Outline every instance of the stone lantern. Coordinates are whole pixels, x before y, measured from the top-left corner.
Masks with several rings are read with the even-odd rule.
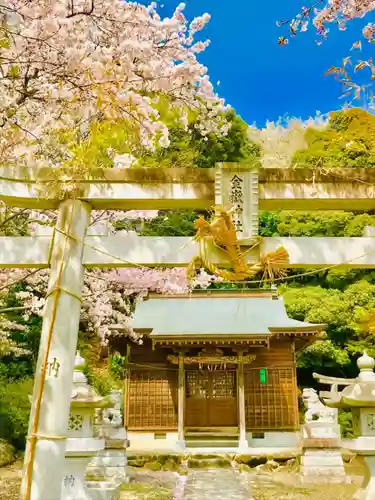
[[[83,369],[85,362],[77,351],[73,380],[70,412],[68,430],[62,488],[61,500],[91,500],[98,497],[92,494],[91,489],[88,489],[85,483],[85,473],[87,465],[97,453],[104,449],[105,445],[104,439],[94,437],[94,416],[96,408],[103,408],[111,405],[111,401],[98,395],[94,389],[89,385],[87,379],[83,373]],[[109,498],[116,498],[114,496],[106,497]]]
[[[366,351],[358,360],[357,364],[360,371],[359,375],[346,387],[341,392],[333,391],[330,393],[323,393],[325,397],[325,402],[327,406],[350,409],[353,416],[353,430],[355,438],[343,441],[343,447],[356,454],[363,463],[366,471],[364,482],[361,490],[354,496],[358,500],[371,500],[375,498],[375,375],[374,370],[375,364],[375,360],[367,355]],[[336,386],[343,385],[342,380],[337,378]]]
[[[126,450],[129,445],[126,429],[124,427],[121,409],[122,401],[122,393],[118,390],[112,390],[109,395],[114,404],[113,407],[104,409],[101,413],[101,417],[95,427],[96,435],[105,439],[105,449],[93,458],[86,472],[94,477],[99,475],[109,480],[119,484],[126,482],[127,478],[126,472],[127,464],[127,457]]]

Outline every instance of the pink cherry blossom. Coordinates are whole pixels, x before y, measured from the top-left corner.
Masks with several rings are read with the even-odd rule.
[[[309,7],[302,7],[301,12],[292,19],[287,21],[278,21],[276,25],[280,26],[289,25],[289,36],[294,36],[299,32],[307,31],[307,22],[311,19],[313,25],[316,29],[318,33],[323,39],[327,37],[329,29],[328,25],[332,23],[336,23],[340,30],[345,30],[347,22],[354,19],[363,17],[375,9],[375,0],[318,0]],[[369,39],[370,29],[364,30],[364,36]],[[285,45],[287,38],[281,37],[283,41],[280,45]]]
[[[84,130],[90,121],[104,117],[109,120],[125,119],[139,130],[139,140],[143,146],[152,149],[156,146],[169,147],[168,129],[158,115],[152,95],[165,94],[184,120],[187,108],[194,108],[200,117],[201,126],[208,131],[225,134],[228,126],[219,115],[225,104],[214,92],[205,68],[195,56],[206,48],[209,42],[194,42],[194,35],[203,29],[211,17],[206,13],[189,23],[184,14],[185,4],[179,4],[171,18],[164,19],[159,16],[154,3],[144,6],[137,3],[118,0],[9,0],[0,3],[0,17],[3,21],[0,28],[1,73],[0,86],[0,161],[4,164],[58,166],[72,156],[64,144],[56,144],[53,133],[67,127]]]

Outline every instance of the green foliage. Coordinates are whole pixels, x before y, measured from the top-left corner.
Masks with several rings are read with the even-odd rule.
[[[220,162],[239,162],[252,166],[258,166],[260,157],[260,148],[248,138],[248,125],[232,110],[227,112],[226,117],[231,126],[227,135],[219,138],[211,133],[207,137],[203,137],[195,128],[192,133],[192,144],[196,143],[197,155],[195,161],[195,166],[202,168],[208,168],[213,167]]]
[[[194,236],[196,232],[194,228],[194,221],[199,217],[200,213],[192,210],[180,210],[182,211],[164,212],[159,212],[159,215],[154,219],[145,222],[139,233],[143,236]]]
[[[302,167],[333,168],[356,167],[375,167],[375,116],[359,108],[355,108],[347,110],[331,113],[328,125],[325,129],[319,130],[312,128],[308,128],[305,134],[305,139],[307,143],[307,148],[296,152],[291,160],[294,167]]]
[[[259,216],[259,230],[261,235],[265,237],[271,237],[278,234],[278,225],[280,221],[280,217],[278,213],[270,212],[260,211]]]
[[[116,379],[119,380],[123,378],[123,377],[125,366],[126,357],[118,353],[113,353],[109,358],[109,371],[112,376]]]
[[[352,283],[342,290],[317,286],[306,286],[302,288],[294,283],[293,285],[285,285],[279,289],[284,297],[288,314],[295,319],[308,321],[312,323],[327,323],[327,339],[316,342],[303,350],[298,357],[298,367],[303,368],[308,368],[315,370],[338,368],[351,371],[351,357],[357,355],[367,349],[371,355],[375,354],[375,338],[374,334],[366,323],[370,318],[375,306],[375,285],[363,279]]]
[[[28,428],[30,409],[29,395],[32,395],[33,383],[32,377],[16,381],[10,381],[4,380],[0,381],[0,438],[5,439],[18,449],[24,450]]]
[[[156,137],[154,146],[155,150],[151,152],[142,146],[139,127],[129,120],[119,120],[115,122],[101,120],[91,123],[83,139],[80,131],[76,128],[53,131],[45,148],[51,147],[51,152],[56,144],[66,147],[72,152],[71,159],[61,158],[62,166],[67,167],[73,166],[85,170],[95,168],[111,168],[114,164],[114,156],[128,154],[136,159],[135,165],[143,167],[196,167],[205,168],[214,167],[217,162],[239,162],[253,166],[259,165],[260,159],[260,147],[250,140],[248,132],[248,126],[232,109],[222,114],[222,121],[231,124],[227,136],[219,136],[214,133],[202,134],[198,115],[191,110],[187,110],[187,129],[182,122],[181,111],[172,106],[164,96],[153,97],[153,106],[163,122],[168,127],[170,143],[168,147],[162,147],[157,143],[160,137]]]
[[[113,377],[107,372],[101,372],[96,374],[92,378],[90,382],[99,395],[103,396],[107,396],[111,391],[118,387],[114,383]]]
[[[277,214],[272,214],[273,219],[272,221],[273,235],[286,236],[333,237],[336,236],[362,236],[365,225],[375,226],[375,216],[370,214],[359,214],[351,212],[339,211],[301,212],[291,211],[282,211]],[[260,217],[267,222],[270,216],[267,212]],[[267,236],[270,234],[264,234],[264,229],[262,235]]]
[[[375,216],[367,213],[363,214],[358,214],[354,216],[346,225],[344,232],[344,236],[358,237],[363,236],[363,233],[365,226],[375,226]]]
[[[14,208],[6,206],[3,202],[0,201],[0,236],[20,236],[28,234],[28,228],[29,216],[27,210],[21,210],[15,211]]]
[[[355,437],[353,431],[353,417],[351,411],[342,409],[339,409],[338,420],[338,422],[341,428],[341,436],[346,439],[351,439]]]
[[[63,163],[64,167],[78,167],[82,169],[101,168],[112,168],[114,163],[113,156],[110,151],[115,151],[119,155],[132,153],[138,140],[137,132],[128,120],[118,120],[117,122],[103,121],[94,122],[90,126],[84,139],[81,138],[80,132],[77,128],[60,130],[53,133],[50,138],[51,144],[57,143],[68,147],[72,154],[72,159],[68,160]]]
[[[322,367],[329,368],[338,368],[350,364],[350,359],[348,353],[344,350],[336,345],[330,340],[318,340],[306,348],[297,355],[297,368],[304,368],[308,367],[312,370],[316,370],[320,371]]]
[[[96,370],[87,363],[84,369],[84,373],[88,380],[88,383],[96,390],[99,395],[103,396],[107,396],[112,389],[116,388],[115,382],[108,370]]]
[[[15,358],[12,356],[5,356],[0,359],[0,380],[20,380],[31,376],[33,372],[33,367],[30,361],[30,356],[22,356]]]
[[[100,363],[98,360],[96,364],[91,360],[91,362],[86,362],[86,364],[83,371],[88,380],[88,383],[102,396],[106,396],[114,389],[121,388],[122,383],[121,380],[122,372],[120,359],[112,356],[108,359],[106,364]]]
[[[186,167],[193,166],[201,168],[207,168],[214,167],[219,162],[239,162],[253,166],[258,166],[260,159],[260,148],[249,138],[247,125],[233,110],[229,110],[224,116],[231,126],[226,136],[220,137],[212,133],[206,135],[202,135],[199,128],[199,125],[193,117],[188,126],[188,130],[184,130],[182,126],[177,123],[170,127],[170,146],[167,148],[158,148],[155,153],[149,154],[145,153],[138,163],[142,166],[153,167]]]
[[[24,327],[24,330],[15,329],[10,331],[10,339],[16,343],[20,347],[26,350],[27,354],[15,357],[9,355],[0,357],[0,377],[8,378],[14,380],[32,376],[37,360],[39,345],[42,319],[38,316],[32,314],[26,315],[27,311],[23,310],[20,311],[16,310],[7,312],[5,315],[8,320]],[[8,308],[22,308],[23,304],[22,300],[16,297],[16,293],[25,290],[24,284],[20,283],[12,287],[4,298],[1,307]]]

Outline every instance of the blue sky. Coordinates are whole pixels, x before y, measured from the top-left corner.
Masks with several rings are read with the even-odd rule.
[[[263,126],[267,120],[276,120],[283,115],[296,116],[305,119],[319,111],[323,114],[341,107],[344,101],[339,99],[341,92],[340,85],[331,77],[324,76],[325,71],[332,65],[340,65],[342,58],[348,55],[351,45],[361,38],[361,28],[368,22],[375,21],[374,15],[352,22],[344,33],[332,25],[329,39],[320,47],[314,43],[316,36],[312,29],[306,33],[302,33],[287,46],[279,47],[276,42],[277,38],[283,34],[282,29],[276,27],[276,20],[292,17],[303,6],[309,6],[309,0],[186,0],[186,14],[190,18],[208,11],[213,18],[201,35],[211,40],[211,45],[200,57],[201,62],[208,66],[210,76],[213,83],[220,82],[216,90],[250,124],[256,122],[258,126]],[[164,0],[159,3],[165,6],[160,10],[160,14],[169,15],[174,7],[178,4],[178,0]],[[375,46],[363,42],[365,56],[375,51]]]

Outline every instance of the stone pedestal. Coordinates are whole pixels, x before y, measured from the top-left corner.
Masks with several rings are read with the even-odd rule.
[[[375,456],[360,456],[358,461],[362,461],[364,466],[365,472],[364,480],[361,489],[354,495],[353,500],[371,500],[375,498]]]
[[[301,432],[303,451],[303,455],[301,458],[301,474],[303,483],[339,483],[346,482],[346,478],[344,466],[341,454],[341,436],[340,427],[337,422],[337,409],[331,409],[324,406],[319,399],[317,393],[312,389],[307,389],[303,394],[304,400],[308,409],[305,416],[307,423],[302,426]]]
[[[340,392],[334,392],[334,398],[327,398],[327,403],[336,408],[341,407],[347,409],[351,409],[353,417],[353,434],[358,437],[343,442],[343,447],[355,454],[363,463],[365,470],[365,477],[361,488],[356,494],[354,498],[357,500],[373,500],[375,497],[375,375],[374,371],[375,365],[375,360],[367,355],[366,351],[357,361],[357,365],[360,371],[359,375],[353,380]],[[342,380],[331,378],[331,385],[342,385]],[[323,384],[328,382],[326,377],[317,374],[316,378],[321,380]]]
[[[353,432],[360,436],[355,439],[344,441],[343,446],[352,452],[357,454],[357,461],[361,463],[365,471],[364,480],[360,489],[356,494],[354,500],[373,500],[375,497],[375,408],[353,408]],[[371,391],[374,393],[375,386]]]
[[[85,482],[85,470],[93,455],[96,455],[104,446],[104,440],[86,439],[83,443],[81,439],[68,438],[67,442],[66,457],[63,470],[63,479],[61,496],[61,500],[91,500],[91,497],[88,492]]]
[[[302,483],[339,483],[346,482],[346,477],[341,454],[340,449],[336,448],[337,449],[306,449],[301,459],[301,467]]]
[[[127,479],[126,467],[127,469],[127,455],[126,450],[128,442],[127,443],[125,429],[123,433],[119,433],[118,439],[105,439],[105,449],[100,451],[91,461],[86,472],[89,477],[99,477],[103,478],[107,481],[111,481],[117,484],[125,483]],[[124,438],[119,436],[124,433]]]

